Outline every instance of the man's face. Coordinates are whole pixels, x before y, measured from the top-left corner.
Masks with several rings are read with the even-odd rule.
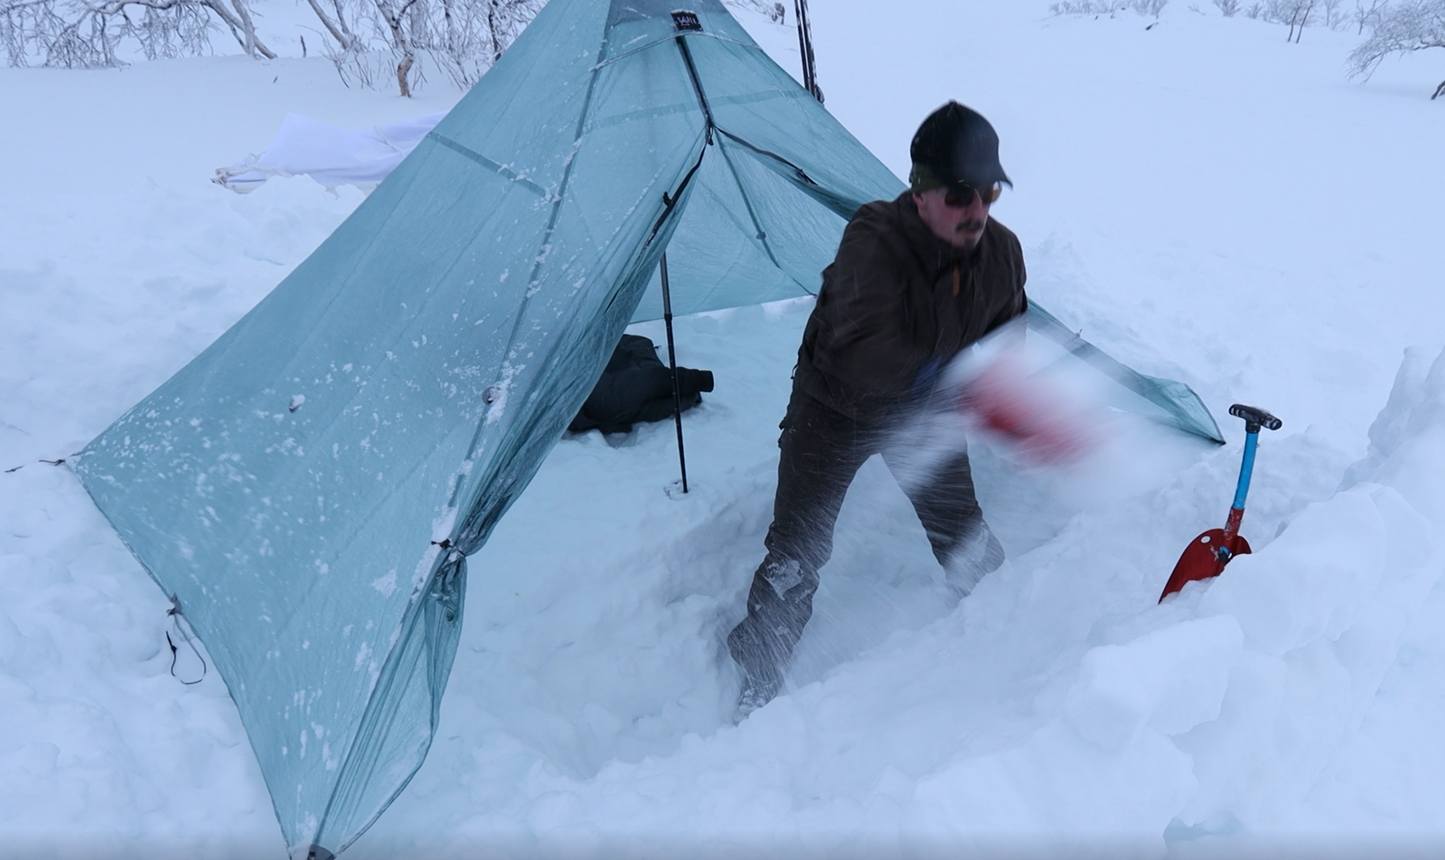
[[[988,218],[989,206],[978,193],[970,195],[967,204],[960,206],[951,206],[944,200],[948,192],[941,187],[919,193],[915,192],[912,197],[921,220],[935,235],[959,249],[970,251],[978,245]]]

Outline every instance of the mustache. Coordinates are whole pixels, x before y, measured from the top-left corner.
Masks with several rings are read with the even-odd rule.
[[[962,233],[966,233],[978,232],[984,229],[986,220],[967,220],[959,223],[956,228],[956,232]]]

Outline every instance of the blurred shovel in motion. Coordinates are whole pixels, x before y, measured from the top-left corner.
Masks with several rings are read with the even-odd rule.
[[[1167,596],[1180,590],[1186,583],[1216,577],[1234,556],[1251,553],[1250,543],[1239,533],[1261,428],[1277,430],[1283,425],[1280,420],[1264,410],[1236,403],[1228,409],[1230,414],[1246,421],[1246,437],[1242,465],[1235,496],[1225,528],[1207,530],[1195,538],[1182,554],[1159,598],[1161,603]]]
[[[945,372],[945,384],[953,395],[955,409],[974,427],[1006,441],[1035,466],[1060,466],[1078,462],[1099,446],[1087,405],[1053,375],[1054,364],[1042,364],[1048,357],[1030,353],[1030,344],[1022,339],[1022,328],[1016,325],[1009,331],[998,330],[990,336],[986,350],[976,350],[961,354]]]

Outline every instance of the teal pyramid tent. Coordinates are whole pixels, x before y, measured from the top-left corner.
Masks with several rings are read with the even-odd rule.
[[[574,415],[629,321],[659,316],[654,281],[663,249],[669,249],[674,311],[688,313],[802,295],[816,288],[848,217],[863,202],[899,194],[901,183],[763,52],[714,0],[633,0],[552,0],[496,66],[319,249],[215,343],[87,446],[74,469],[118,533],[203,640],[239,709],[293,857],[339,852],[354,841],[401,791],[427,754],[460,631],[467,566]],[[1198,402],[1134,374],[1143,401],[1187,424],[1190,409],[1214,425]]]

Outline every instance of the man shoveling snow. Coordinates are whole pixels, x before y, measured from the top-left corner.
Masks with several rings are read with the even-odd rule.
[[[790,402],[781,426],[779,475],[773,520],[765,542],[768,553],[752,579],[745,618],[728,635],[729,651],[745,673],[737,710],[743,717],[778,694],[784,669],[811,615],[821,567],[831,556],[834,525],[849,485],[863,462],[878,452],[896,475],[909,456],[906,425],[927,404],[945,396],[982,415],[983,423],[1029,441],[1049,425],[1008,413],[1020,404],[1001,391],[995,376],[962,398],[945,368],[964,350],[1026,311],[1025,268],[1019,239],[988,213],[1009,180],[998,160],[998,135],[983,116],[953,101],[926,117],[912,141],[910,189],[895,199],[863,205],[848,224],[833,263],[825,270],[816,305],[803,334]],[[920,519],[950,587],[961,598],[1004,561],[1004,551],[985,521],[976,498],[966,449],[961,444],[920,480],[900,481]]]

